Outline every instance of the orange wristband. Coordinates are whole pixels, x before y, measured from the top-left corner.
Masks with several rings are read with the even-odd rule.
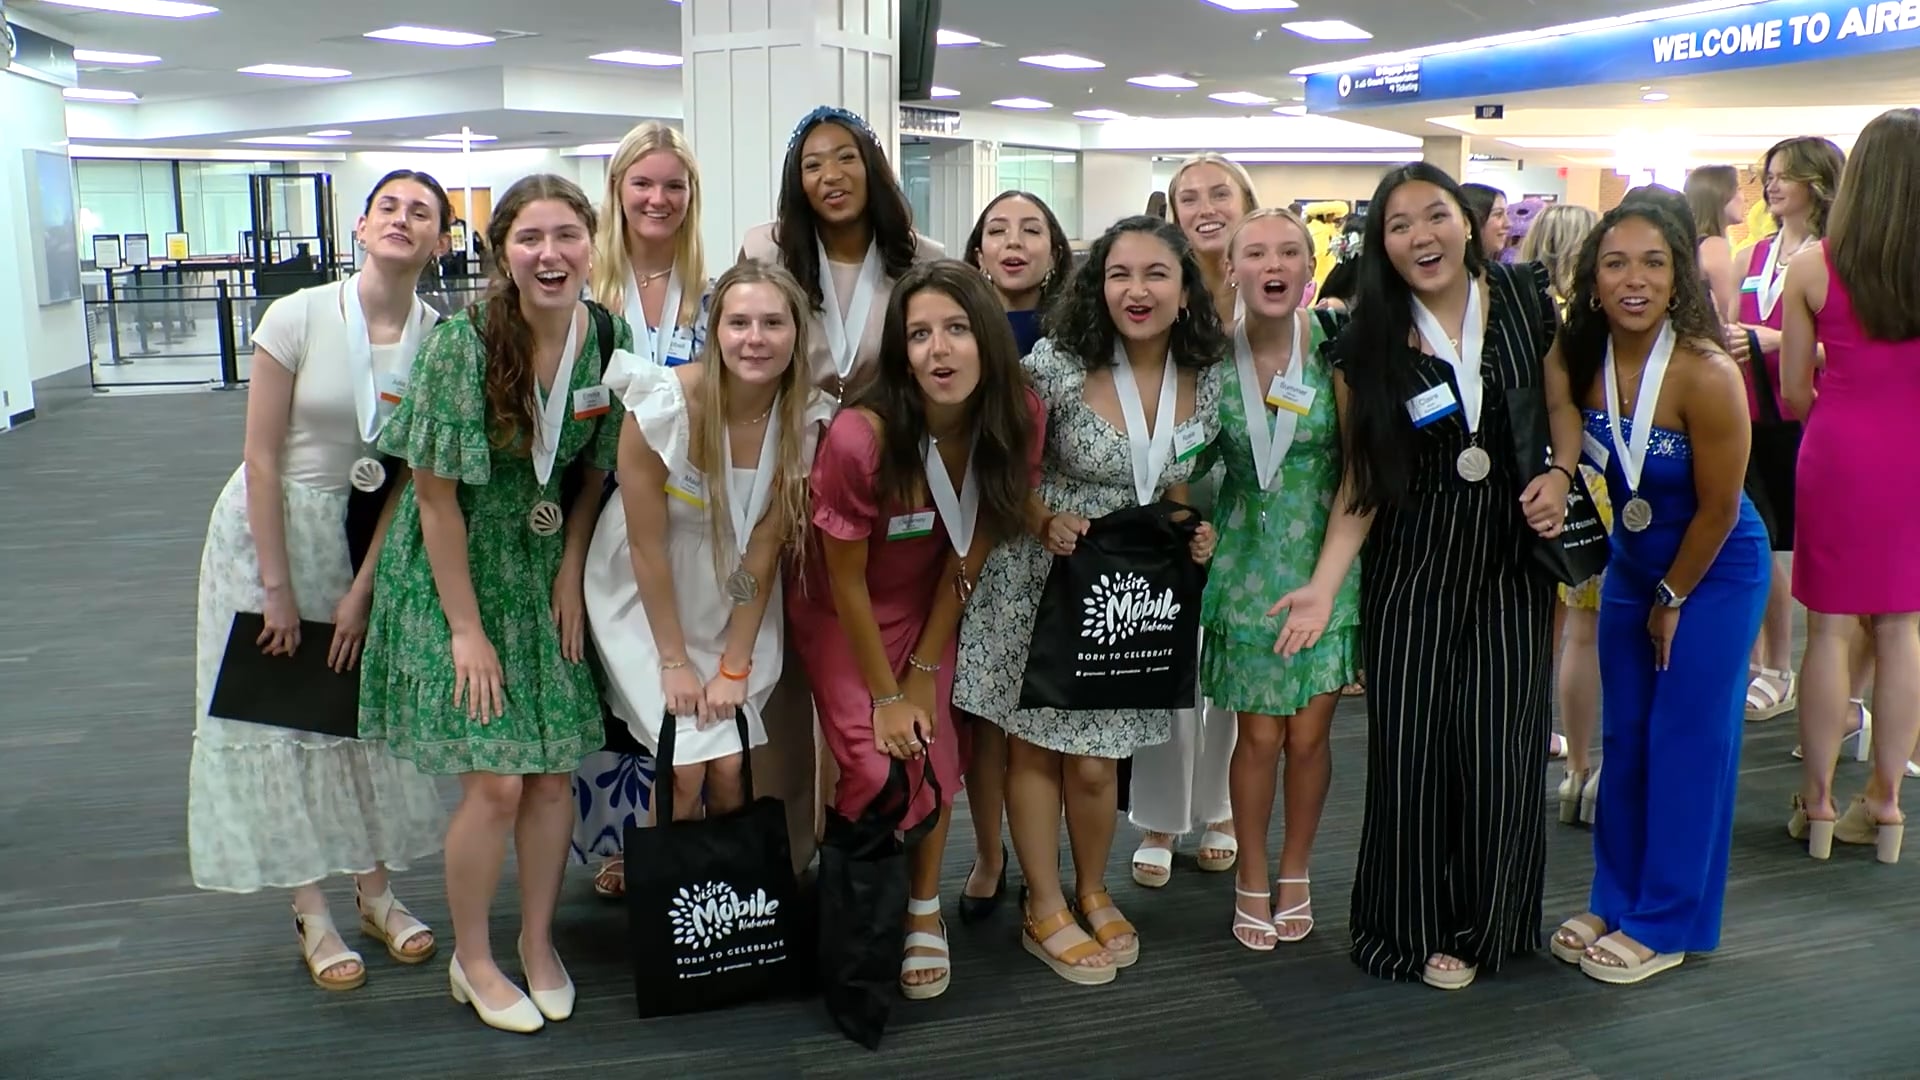
[[[721,663],[718,668],[718,672],[722,677],[732,681],[744,681],[748,679],[750,675],[752,666],[750,661],[745,672],[736,673],[728,670],[724,663]]]

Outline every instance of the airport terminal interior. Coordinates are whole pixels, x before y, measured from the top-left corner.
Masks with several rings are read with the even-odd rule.
[[[1920,393],[1920,1],[1283,0],[0,0],[0,757],[0,1078],[831,1077],[1856,1078],[1920,1076],[1920,855],[1900,858],[1899,777],[1919,778],[1920,560],[1901,405]],[[682,611],[698,696],[739,692],[761,788],[786,802],[785,844],[806,864],[822,820],[888,761],[874,734],[930,685],[974,759],[919,741],[899,758],[968,767],[929,841],[909,828],[890,893],[905,901],[938,864],[940,918],[888,908],[864,995],[888,1007],[877,1048],[848,1031],[825,933],[793,984],[706,1002],[737,971],[682,977],[645,898],[657,875],[619,849],[646,818],[587,835],[613,759],[648,806],[662,725],[631,720],[636,692],[699,746],[657,605],[705,587],[714,617]],[[1291,530],[1243,507],[1195,531],[1184,691],[1208,709],[1028,708],[1039,653],[1038,621],[1078,554],[1056,532],[1133,501],[1084,506],[1065,458],[1097,445],[1153,504],[1153,462],[1229,501],[1236,470],[1322,484],[1308,496],[1253,481]],[[478,734],[456,760],[371,697],[476,671],[457,620],[502,620],[485,564],[541,549],[564,576],[643,523],[699,553],[667,575],[640,550],[610,563],[623,602],[583,596],[590,747],[544,734],[543,767],[486,765]],[[833,582],[823,615],[790,561],[783,608],[745,567],[694,587],[710,548],[767,495],[740,467],[713,529],[643,417],[677,402],[681,459],[720,461],[685,433],[737,393],[769,339],[822,408],[803,561]],[[229,621],[260,608],[269,641],[290,572],[313,653],[312,581],[348,595],[352,493],[389,493],[362,667],[346,735],[220,716],[209,702]],[[842,588],[845,548],[868,566],[1006,500],[936,468],[952,369],[893,281],[1009,313],[1033,390],[990,385],[1004,334],[960,335],[976,390],[1047,414],[1003,538],[926,548],[933,600]],[[481,418],[460,433],[483,459],[436,466],[420,447],[454,429],[430,389],[493,410],[497,360],[475,304],[539,342],[537,269],[612,309],[630,350],[581,346],[571,414],[546,407],[576,362],[520,384],[539,445],[514,457]],[[1463,353],[1525,351],[1516,305],[1538,297],[1593,334],[1590,399],[1545,380],[1553,423],[1582,409],[1584,465],[1483,463],[1478,416],[1504,439],[1515,400],[1457,383]],[[856,367],[906,388],[928,510],[891,519],[886,546],[832,530],[836,412]],[[1403,426],[1400,499],[1481,509],[1425,556],[1393,548],[1426,520],[1384,498],[1369,520],[1336,504],[1349,405],[1389,363],[1352,342],[1408,353],[1447,396],[1437,411],[1379,390],[1372,422]],[[1341,641],[1339,674],[1288,708],[1235,704],[1308,611],[1335,539],[1353,521],[1366,539],[1316,650]],[[1537,561],[1448,579],[1485,534],[1563,549],[1604,476],[1608,571],[1556,591]],[[511,460],[531,492],[563,487],[547,434],[620,480],[597,521],[475,510]],[[349,866],[301,850],[345,804],[433,943],[423,964],[400,908],[363,933]],[[261,430],[295,456],[344,452],[354,471],[305,488],[247,505]],[[558,889],[519,886],[529,840],[563,808],[573,835]],[[1260,409],[1254,328],[1280,296],[1300,335]],[[272,732],[292,775],[220,788],[241,728]],[[1128,320],[1160,327],[1166,378],[1150,444]],[[798,353],[725,304],[745,292],[790,303],[816,355]],[[567,1005],[512,956],[515,930],[547,913]],[[1643,281],[1655,297],[1642,395],[1613,388]],[[1427,244],[1463,273],[1457,337],[1426,307]],[[1006,794],[1000,881],[979,880],[977,790]],[[759,606],[779,633],[747,640],[768,679],[729,672],[728,620]],[[572,193],[592,205],[605,243],[526,231]],[[1047,837],[1013,812],[1044,789],[1058,818],[1058,873],[1021,870]],[[1070,890],[1083,848],[1102,845],[1116,925]],[[558,585],[506,637],[570,637]],[[1306,829],[1314,918],[1281,870],[1280,842]],[[465,607],[448,584],[448,507],[475,552]],[[456,944],[455,920],[490,932],[504,990],[466,985],[488,950]],[[788,888],[830,907],[831,842]],[[1157,236],[1179,286],[1119,265],[1146,240]],[[1065,350],[1072,332],[1117,352],[1110,382]],[[676,223],[657,273],[640,259],[655,206]],[[667,481],[648,518],[629,491],[640,457]],[[1176,401],[1216,444],[1167,444]],[[1412,298],[1388,334],[1368,332],[1368,303]],[[1894,270],[1846,295],[1863,244]],[[1294,758],[1323,731],[1322,800]],[[1830,783],[1801,755],[1845,732]],[[1268,867],[1251,924],[1236,863]],[[341,939],[317,936],[310,899],[318,877]],[[1649,222],[1658,259],[1606,252]],[[383,382],[394,341],[419,347],[420,366]],[[331,378],[341,401],[304,406],[297,380]],[[506,780],[520,832],[486,827]],[[1218,350],[1177,375],[1173,349],[1191,338]],[[1229,604],[1264,638],[1226,647]],[[1006,681],[1007,724],[972,702]],[[860,430],[876,475],[889,419]],[[323,776],[311,762],[347,747],[359,765]],[[1241,809],[1272,804],[1261,853]],[[795,902],[794,941],[830,924]],[[1014,752],[984,788],[980,748]],[[1033,932],[1048,897],[1066,937]],[[1172,799],[1185,834],[1147,819]],[[1828,786],[1838,824],[1802,800]],[[1471,501],[1501,482],[1518,503]],[[401,306],[366,301],[392,278]]]

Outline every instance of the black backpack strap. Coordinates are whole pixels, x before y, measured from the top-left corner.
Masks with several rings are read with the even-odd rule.
[[[594,324],[603,370],[609,364],[617,346],[617,332],[612,314],[605,307],[594,301],[588,300],[586,305]]]

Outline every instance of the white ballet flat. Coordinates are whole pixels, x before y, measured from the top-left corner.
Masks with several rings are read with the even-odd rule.
[[[549,1021],[561,1022],[570,1018],[573,1013],[577,997],[575,985],[555,950],[553,955],[556,963],[560,964],[565,982],[562,987],[550,990],[543,990],[532,987],[531,975],[527,976],[528,995],[541,1014]],[[516,943],[523,973],[527,970],[523,940]]]

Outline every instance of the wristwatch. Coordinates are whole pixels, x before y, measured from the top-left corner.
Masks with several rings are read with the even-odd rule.
[[[1664,579],[1657,584],[1654,595],[1654,601],[1656,605],[1667,608],[1678,609],[1684,604],[1686,597],[1675,593]]]

